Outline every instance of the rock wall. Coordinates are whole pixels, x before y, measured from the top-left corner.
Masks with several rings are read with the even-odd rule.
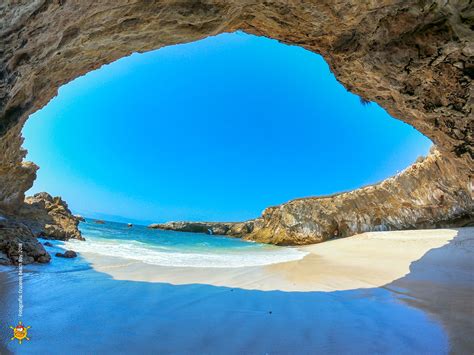
[[[473,4],[466,0],[442,1],[388,0],[369,2],[354,0],[314,1],[259,1],[245,0],[175,1],[171,0],[130,2],[126,0],[105,1],[22,0],[0,2],[0,183],[0,204],[5,208],[17,208],[22,204],[24,193],[34,181],[36,166],[22,164],[25,153],[22,149],[21,129],[29,114],[41,108],[54,96],[61,85],[94,69],[135,52],[143,52],[173,44],[194,41],[210,35],[239,30],[276,39],[323,55],[338,80],[349,90],[368,100],[377,102],[393,116],[410,124],[430,138],[445,155],[473,174],[473,156],[472,79],[474,75]]]
[[[317,243],[334,238],[345,237],[369,231],[377,231],[462,226],[474,223],[474,201],[472,197],[471,180],[463,171],[437,151],[433,151],[428,157],[414,164],[399,174],[380,183],[351,191],[330,196],[297,199],[281,205],[265,209],[261,217],[247,222],[235,223],[172,222],[154,226],[161,229],[180,231],[207,233],[208,229],[217,234],[242,237],[249,240],[280,245],[297,245]]]

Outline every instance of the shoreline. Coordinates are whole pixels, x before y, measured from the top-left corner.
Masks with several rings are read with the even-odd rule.
[[[301,260],[256,267],[233,269],[170,268],[136,262],[128,263],[124,260],[113,258],[105,260],[91,254],[85,255],[95,270],[108,274],[115,280],[129,280],[153,283],[168,283],[172,285],[209,285],[247,290],[254,290],[270,292],[279,291],[293,293],[320,292],[327,293],[382,289],[389,291],[398,302],[422,311],[430,316],[433,322],[439,322],[448,334],[451,353],[474,353],[474,343],[470,340],[474,330],[474,303],[471,298],[474,291],[474,276],[472,272],[474,265],[474,227],[455,229],[417,230],[386,232],[370,232],[351,237],[298,248],[309,253]]]
[[[453,229],[399,231],[391,232],[368,232],[351,237],[328,241],[323,243],[299,247],[293,247],[308,254],[299,260],[260,266],[232,268],[171,267],[147,264],[143,262],[116,257],[110,257],[88,252],[82,254],[95,270],[110,275],[113,279],[122,280],[167,283],[174,285],[201,284],[267,291],[277,290],[294,292],[317,291],[340,291],[363,288],[380,287],[408,274],[411,263],[419,259],[431,249],[444,246],[456,237],[457,231]]]
[[[25,323],[32,326],[30,341],[22,346],[10,341],[8,324],[16,321],[15,272],[13,268],[0,271],[0,300],[6,300],[6,312],[0,312],[0,323],[7,325],[1,329],[0,351],[36,354],[51,348],[60,354],[73,348],[82,353],[112,352],[127,353],[147,352],[172,353],[189,353],[198,350],[211,353],[244,353],[251,348],[255,353],[292,352],[297,347],[302,354],[314,353],[314,349],[327,350],[331,353],[371,353],[408,352],[441,354],[454,353],[473,353],[474,347],[471,336],[474,332],[473,276],[474,228],[462,228],[457,230],[436,230],[368,233],[358,236],[305,247],[310,254],[300,260],[265,266],[228,269],[160,267],[113,257],[104,257],[83,253],[78,258],[67,260],[54,257],[49,265],[28,265],[25,269],[24,291],[25,303]],[[94,324],[106,324],[108,336],[99,341],[83,341],[98,336]],[[59,337],[52,329],[71,329],[76,329]],[[239,337],[229,337],[237,328]],[[130,331],[140,328],[141,332]]]

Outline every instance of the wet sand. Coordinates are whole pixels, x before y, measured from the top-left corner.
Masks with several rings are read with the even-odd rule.
[[[9,306],[10,301],[7,297],[12,294],[12,289],[9,285],[9,280],[14,276],[0,271],[0,313],[7,313],[8,309],[12,309]],[[11,354],[11,352],[7,350],[5,344],[10,334],[8,331],[10,326],[3,323],[0,326],[0,354],[3,355]],[[9,290],[10,288],[10,292],[6,292]]]
[[[70,260],[53,258],[51,265],[25,267],[24,292],[24,323],[31,326],[31,342],[19,345],[6,339],[2,330],[0,343],[13,353],[32,354],[44,353],[59,354],[72,351],[76,353],[110,353],[125,354],[157,352],[167,354],[263,354],[319,353],[342,354],[374,353],[413,354],[473,354],[474,315],[473,306],[474,227],[457,230],[448,230],[372,233],[303,248],[312,253],[302,260],[259,268],[219,269],[162,268],[111,258],[95,260],[93,254]],[[0,281],[7,309],[0,313],[0,324],[15,322],[16,302],[15,269],[2,269],[10,278]]]

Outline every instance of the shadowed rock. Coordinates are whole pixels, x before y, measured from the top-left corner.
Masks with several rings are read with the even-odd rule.
[[[77,257],[77,253],[71,250],[68,250],[63,253],[59,253],[59,252],[55,254],[56,257],[65,258],[73,258]]]

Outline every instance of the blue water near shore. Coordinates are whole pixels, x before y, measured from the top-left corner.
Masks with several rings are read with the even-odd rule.
[[[295,248],[284,248],[265,244],[249,242],[234,238],[194,233],[187,233],[149,229],[144,226],[134,226],[130,229],[126,224],[110,222],[104,224],[98,224],[91,220],[79,225],[86,242],[72,240],[66,243],[67,248],[80,252],[90,252],[105,256],[118,257],[131,260],[139,261],[154,265],[177,267],[212,267],[216,268],[227,267],[259,266],[301,259],[307,254]]]
[[[448,354],[448,338],[442,327],[424,312],[399,301],[398,292],[385,288],[377,288],[330,292],[294,292],[247,290],[201,284],[178,285],[118,280],[95,270],[81,254],[75,259],[59,259],[53,255],[64,248],[64,242],[53,241],[54,247],[45,247],[53,256],[51,263],[46,265],[26,265],[24,269],[23,290],[23,323],[32,327],[29,331],[30,339],[22,344],[12,341],[9,326],[18,322],[18,280],[17,269],[13,267],[0,267],[0,351],[18,354],[156,354],[369,354]],[[230,240],[217,239],[210,242],[206,236],[194,236],[196,243],[183,239],[172,241],[172,234],[153,234],[155,230],[146,232],[163,239],[155,246],[173,254],[176,248],[193,253],[208,248],[205,243],[217,243],[213,248],[227,252],[231,249],[267,253],[266,247]],[[109,234],[118,227],[109,225],[96,227],[92,224],[82,228],[87,238],[97,238],[97,243],[120,239],[125,243],[132,241],[149,244],[134,232],[128,231],[132,237],[92,234],[109,229]]]

